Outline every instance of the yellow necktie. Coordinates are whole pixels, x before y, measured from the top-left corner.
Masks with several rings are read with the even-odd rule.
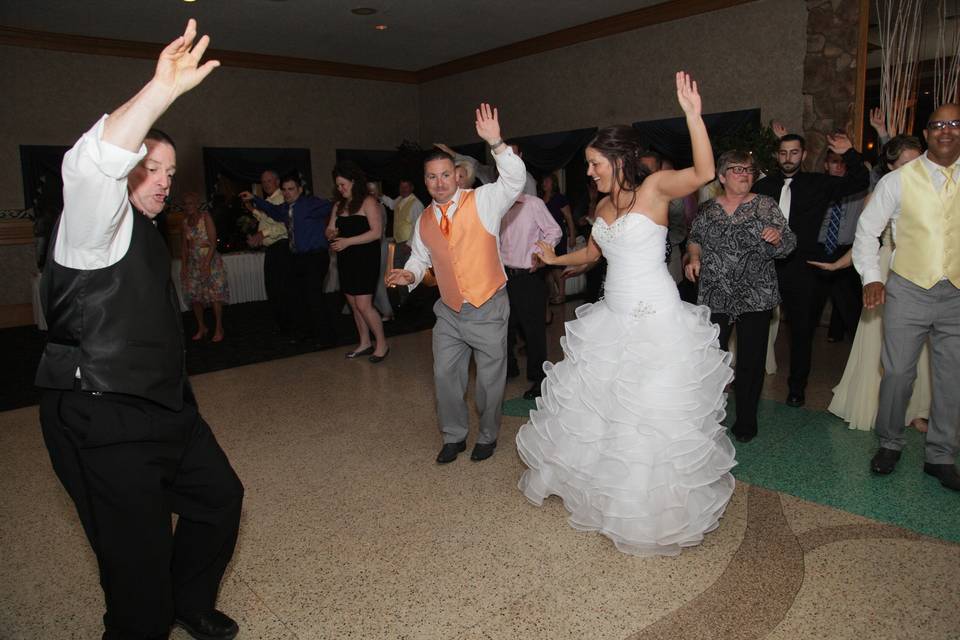
[[[450,229],[450,220],[447,216],[447,211],[452,204],[452,200],[444,204],[437,204],[437,206],[440,210],[441,213],[440,230],[445,239],[449,237]]]
[[[945,181],[942,192],[944,198],[949,199],[953,197],[956,191],[956,183],[953,176],[953,167],[940,167],[939,171],[944,175]]]

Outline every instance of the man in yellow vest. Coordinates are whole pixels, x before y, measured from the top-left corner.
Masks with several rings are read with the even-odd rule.
[[[476,400],[480,416],[479,434],[470,458],[477,462],[493,455],[499,430],[507,364],[507,329],[510,309],[506,289],[506,277],[499,252],[500,221],[523,189],[526,173],[524,164],[502,140],[497,110],[484,103],[476,111],[476,131],[491,148],[499,173],[497,181],[474,190],[457,188],[454,158],[441,149],[430,152],[424,162],[425,184],[433,200],[414,227],[410,242],[411,256],[402,269],[392,269],[387,276],[388,286],[407,285],[412,289],[420,283],[427,269],[433,267],[442,298],[433,306],[437,319],[433,332],[434,371],[439,421],[444,444],[437,458],[439,464],[451,463],[466,448],[469,414],[464,398],[472,352],[476,365]]]
[[[922,346],[929,338],[932,375],[932,406],[926,441],[924,472],[937,478],[943,486],[960,492],[960,477],[955,466],[960,425],[960,397],[955,384],[960,375],[960,199],[956,185],[960,177],[960,104],[946,104],[933,111],[923,133],[929,151],[881,179],[859,221],[853,249],[854,263],[864,282],[864,306],[868,309],[884,304],[884,341],[881,359],[883,371],[876,424],[879,448],[870,465],[874,474],[891,474],[901,454],[906,409],[916,375],[917,363]],[[886,284],[880,279],[878,239],[889,221],[892,225],[895,248]]]

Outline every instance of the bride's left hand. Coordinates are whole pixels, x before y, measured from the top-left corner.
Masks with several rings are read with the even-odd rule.
[[[556,259],[556,255],[553,246],[543,241],[537,241],[539,251],[533,254],[540,261],[547,265],[551,265]]]
[[[676,75],[677,97],[679,103],[682,109],[687,116],[697,116],[701,115],[701,99],[696,81],[692,80],[688,73],[679,70]]]

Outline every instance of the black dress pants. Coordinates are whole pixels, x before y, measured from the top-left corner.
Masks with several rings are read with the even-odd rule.
[[[181,411],[173,411],[143,399],[117,394],[48,390],[41,395],[40,416],[43,434],[55,472],[76,506],[84,530],[97,558],[106,604],[104,639],[167,638],[175,614],[213,610],[221,580],[234,549],[240,520],[243,487],[195,404],[186,404]],[[171,512],[179,515],[176,530],[172,531]]]
[[[327,250],[323,249],[310,253],[293,253],[294,274],[296,283],[295,292],[299,305],[298,317],[302,333],[311,338],[326,342],[332,342],[336,339],[334,329],[324,304],[323,287],[329,267],[329,255]]]
[[[819,269],[810,265],[803,259],[792,256],[782,263],[778,262],[777,267],[782,306],[790,327],[790,359],[788,385],[789,393],[803,395],[811,368],[813,337],[819,321],[817,310],[818,300],[822,299],[822,283],[819,276]]]
[[[752,437],[757,435],[758,428],[757,419],[758,405],[764,382],[769,325],[772,314],[772,310],[745,313],[739,316],[735,323],[731,323],[727,314],[711,314],[711,321],[719,325],[720,329],[719,341],[721,349],[727,351],[730,336],[735,326],[737,334],[737,351],[736,355],[734,393],[736,404],[736,419],[732,429],[733,435]]]
[[[837,340],[842,339],[845,334],[851,337],[855,334],[862,309],[862,290],[860,277],[852,266],[841,270],[831,272],[823,271],[817,274],[818,285],[817,296],[814,302],[814,316],[818,321],[828,298],[833,306],[828,336]]]
[[[265,249],[264,262],[264,278],[267,297],[276,323],[280,331],[285,334],[289,334],[294,329],[293,306],[293,298],[291,294],[291,283],[293,271],[292,257],[286,239],[280,239]]]
[[[507,355],[508,369],[517,370],[515,350],[517,331],[522,330],[526,340],[526,371],[527,379],[532,382],[541,382],[544,378],[543,365],[546,359],[545,313],[547,298],[547,289],[544,277],[545,271],[541,269],[532,273],[528,270],[505,267],[508,275],[507,290],[510,307],[508,326],[508,342]]]

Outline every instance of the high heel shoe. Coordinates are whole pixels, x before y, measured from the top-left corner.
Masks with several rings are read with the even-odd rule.
[[[382,356],[372,355],[369,357],[369,361],[374,364],[379,363],[386,359],[390,351],[389,346]]]

